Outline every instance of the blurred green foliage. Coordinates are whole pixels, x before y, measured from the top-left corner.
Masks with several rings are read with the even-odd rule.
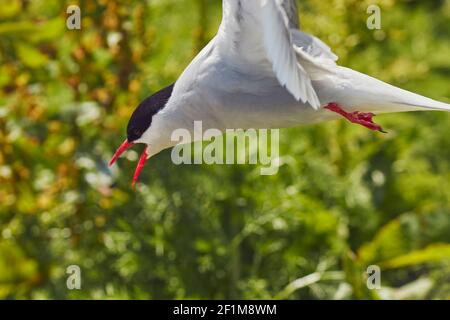
[[[390,133],[382,136],[343,121],[286,130],[281,133],[281,168],[276,176],[260,176],[257,166],[174,166],[170,160],[170,150],[151,159],[136,190],[130,189],[130,180],[138,154],[132,150],[110,171],[106,163],[123,138],[128,117],[140,100],[175,80],[183,69],[215,33],[220,22],[221,2],[216,0],[78,1],[82,12],[82,31],[68,31],[65,25],[67,2],[58,0],[0,0],[0,298],[17,299],[135,298],[140,299],[175,298],[273,298],[306,299],[450,298],[450,114],[440,113],[415,113],[383,116],[378,119]],[[449,102],[450,94],[450,1],[350,0],[299,0],[303,29],[325,40],[341,58],[340,63],[418,93]],[[71,291],[66,288],[66,266],[78,264],[82,271],[82,289]],[[375,263],[382,269],[382,290],[367,290],[365,269]],[[382,8],[382,30],[373,31],[366,29],[367,8],[372,3]]]

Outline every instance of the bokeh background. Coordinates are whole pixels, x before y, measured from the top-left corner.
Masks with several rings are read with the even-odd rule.
[[[78,1],[42,0],[0,0],[0,299],[105,299],[239,298],[328,299],[450,299],[450,114],[435,112],[378,116],[377,120],[390,132],[385,136],[341,121],[281,131],[281,168],[276,176],[260,176],[258,166],[173,166],[169,150],[151,159],[142,176],[142,183],[134,190],[129,187],[139,149],[131,151],[110,170],[106,163],[124,138],[127,119],[140,100],[176,80],[183,69],[216,32],[221,16],[221,0]],[[450,102],[450,1],[350,0],[299,0],[303,29],[322,38],[340,57],[340,63],[399,86],[442,101]],[[65,25],[67,5],[76,3],[82,9],[82,31],[68,31]],[[375,31],[366,29],[367,8],[372,3],[382,8],[382,30]],[[82,289],[70,291],[66,286],[66,267],[77,264],[82,269]],[[382,290],[369,290],[366,285],[366,267],[375,264],[382,269]]]

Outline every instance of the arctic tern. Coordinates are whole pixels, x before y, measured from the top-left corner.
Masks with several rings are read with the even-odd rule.
[[[300,30],[296,0],[223,0],[223,18],[217,34],[201,52],[195,57],[176,82],[142,101],[132,115],[127,128],[127,138],[117,150],[110,162],[111,166],[122,153],[134,145],[142,142],[146,147],[139,160],[133,180],[134,185],[148,158],[177,143],[171,139],[172,131],[181,128],[192,130],[194,121],[202,121],[203,129],[216,128],[223,132],[227,129],[237,129],[284,128],[327,121],[343,117],[352,122],[376,131],[384,131],[373,120],[374,114],[424,110],[450,111],[450,105],[406,91],[351,69],[340,66],[336,63],[338,58],[324,42]]]

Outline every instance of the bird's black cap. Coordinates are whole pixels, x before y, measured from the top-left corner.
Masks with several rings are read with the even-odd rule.
[[[127,136],[128,142],[132,142],[138,140],[143,134],[151,125],[153,116],[161,110],[166,104],[171,97],[174,86],[174,83],[149,97],[142,101],[133,113],[128,124],[127,131]]]

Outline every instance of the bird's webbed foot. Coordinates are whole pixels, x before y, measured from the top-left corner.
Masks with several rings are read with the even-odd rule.
[[[361,125],[371,130],[378,131],[384,133],[386,133],[381,126],[373,122],[373,117],[376,115],[372,113],[352,112],[350,113],[345,111],[339,104],[335,103],[331,103],[324,107],[331,111],[339,114],[346,118],[350,122]]]

